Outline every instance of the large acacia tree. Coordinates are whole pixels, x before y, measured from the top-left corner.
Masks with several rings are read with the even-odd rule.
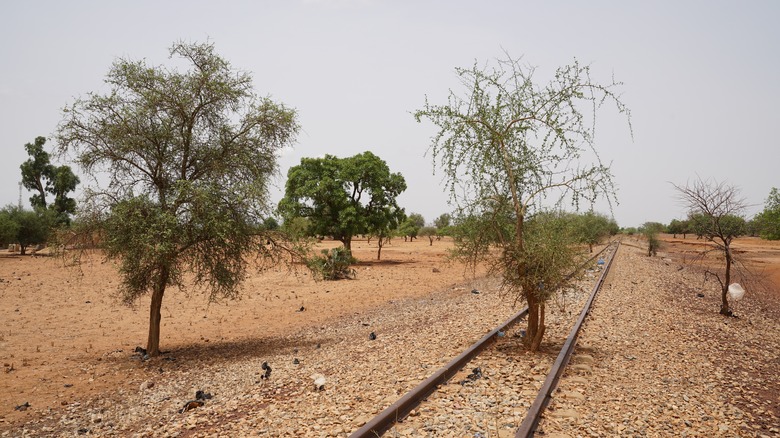
[[[249,261],[255,259],[277,261],[285,253],[272,232],[257,226],[269,212],[268,180],[277,172],[277,157],[281,149],[293,144],[299,129],[295,110],[254,93],[251,75],[233,69],[227,61],[215,53],[213,45],[177,43],[170,48],[170,56],[183,59],[186,69],[147,65],[146,61],[116,60],[105,79],[110,91],[106,94],[92,93],[66,108],[57,135],[61,151],[73,153],[86,173],[95,177],[96,186],[87,192],[86,217],[97,218],[107,256],[118,261],[122,278],[120,293],[128,304],[147,292],[151,292],[147,353],[153,356],[159,354],[161,306],[167,287],[185,287],[185,274],[191,273],[195,288],[208,292],[211,300],[237,295]]]
[[[289,168],[284,197],[279,204],[279,210],[287,223],[301,217],[308,219],[308,231],[309,235],[330,236],[342,242],[345,248],[350,249],[352,237],[358,234],[386,235],[388,230],[396,228],[404,216],[404,210],[398,206],[396,199],[406,188],[406,181],[400,173],[392,173],[385,161],[371,152],[367,151],[351,157],[341,158],[331,155],[320,158],[302,158],[300,164]]]
[[[629,114],[616,92],[619,83],[599,84],[591,79],[590,68],[576,62],[558,69],[549,84],[539,85],[534,79],[534,71],[508,56],[487,67],[455,68],[463,88],[460,92],[451,91],[447,103],[437,106],[428,102],[414,114],[417,121],[429,120],[439,128],[430,145],[435,168],[441,166],[454,205],[483,232],[492,229],[501,231],[468,233],[483,239],[476,243],[471,239],[459,239],[459,249],[474,263],[489,259],[503,277],[505,289],[526,301],[529,308],[527,344],[531,350],[539,349],[544,333],[545,301],[556,289],[554,280],[541,285],[539,279],[565,276],[564,270],[577,264],[574,258],[557,268],[558,272],[541,272],[547,269],[542,261],[549,254],[530,242],[554,242],[552,234],[548,240],[526,235],[526,219],[544,210],[546,198],[548,205],[568,201],[577,205],[582,201],[595,201],[598,197],[615,198],[610,168],[601,162],[595,148],[595,115],[604,103],[613,103],[619,112]],[[558,226],[540,226],[535,228],[541,233],[552,233]]]

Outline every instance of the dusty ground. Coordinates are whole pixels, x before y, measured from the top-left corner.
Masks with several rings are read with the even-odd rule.
[[[5,372],[0,375],[0,433],[13,431],[45,415],[51,416],[96,399],[113,397],[129,384],[137,391],[138,383],[148,380],[149,368],[132,357],[132,349],[145,344],[148,316],[148,300],[141,300],[134,309],[121,306],[112,296],[118,283],[114,268],[97,257],[85,261],[79,271],[54,258],[35,258],[3,255],[0,259],[0,356]],[[383,261],[375,262],[376,249],[357,241],[354,250],[359,260],[357,281],[315,283],[305,274],[293,275],[285,269],[254,275],[247,284],[243,301],[208,305],[201,295],[188,296],[175,290],[167,294],[163,306],[162,348],[178,359],[178,366],[189,359],[211,357],[232,361],[244,360],[249,352],[272,348],[271,340],[313,328],[322,330],[340,320],[360,317],[408,298],[425,297],[464,281],[463,268],[446,264],[444,250],[449,245],[438,241],[432,247],[425,241],[410,243],[397,240],[383,249]],[[780,244],[751,239],[741,239],[736,248],[768,277],[780,285]],[[690,256],[690,250],[702,243],[689,235],[687,239],[668,237],[662,256],[679,262]],[[780,308],[777,287],[772,286],[751,296],[763,309],[778,315]],[[31,407],[21,412],[13,408],[28,402]]]
[[[130,361],[118,362],[103,359],[123,353],[128,356],[136,346],[146,346],[149,298],[140,300],[134,308],[122,306],[114,296],[119,281],[114,267],[96,255],[82,262],[81,270],[66,266],[60,258],[19,256],[3,254],[0,258],[0,356],[4,371],[0,376],[0,431],[13,427],[47,411],[108,392],[137,377],[139,363]],[[382,261],[376,261],[376,248],[363,241],[353,241],[353,252],[359,260],[357,281],[316,282],[305,272],[291,272],[285,268],[254,275],[246,284],[241,301],[209,304],[204,296],[172,290],[166,293],[162,310],[161,349],[181,357],[183,351],[194,351],[198,354],[239,354],[243,347],[342,317],[357,314],[395,300],[425,295],[464,281],[463,267],[447,264],[445,250],[450,244],[443,241],[429,245],[427,239],[408,243],[398,239],[382,249]],[[13,408],[28,402],[32,407],[21,412]],[[337,246],[330,241],[323,246]]]

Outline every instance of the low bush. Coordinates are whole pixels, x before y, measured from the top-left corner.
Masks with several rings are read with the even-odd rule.
[[[321,280],[329,280],[352,279],[356,278],[356,271],[350,267],[357,261],[351,254],[351,250],[341,247],[330,249],[330,252],[326,249],[321,250],[321,255],[308,258],[306,261],[307,266],[311,269],[316,279]]]

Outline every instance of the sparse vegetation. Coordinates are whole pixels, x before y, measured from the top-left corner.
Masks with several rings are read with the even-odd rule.
[[[657,255],[657,253],[661,246],[661,242],[657,235],[662,232],[663,232],[665,228],[663,224],[656,222],[647,222],[641,227],[641,231],[647,242],[647,253],[648,257]]]
[[[352,255],[350,250],[344,247],[337,247],[330,250],[325,249],[321,250],[321,255],[317,256],[312,256],[306,259],[306,263],[308,267],[313,273],[314,277],[319,280],[330,280],[353,279],[356,277],[356,271],[351,267],[356,261]]]
[[[546,213],[545,205],[569,201],[576,207],[582,202],[594,202],[596,198],[615,199],[611,170],[598,159],[594,137],[596,110],[606,102],[614,103],[619,112],[629,114],[617,93],[620,83],[599,84],[591,80],[590,68],[575,62],[556,71],[553,80],[541,87],[534,82],[534,70],[507,56],[486,68],[475,62],[472,68],[455,68],[463,87],[462,95],[451,90],[445,105],[433,105],[428,102],[414,114],[417,121],[428,120],[438,127],[430,148],[435,165],[440,165],[453,203],[462,219],[457,243],[457,251],[467,263],[487,262],[489,266],[498,267],[503,278],[505,291],[528,303],[526,346],[533,352],[540,347],[544,333],[545,300],[553,294],[556,281],[548,279],[544,289],[540,288],[538,279],[560,271],[543,268],[548,248],[530,247],[530,242],[558,242],[559,236],[543,234],[559,230],[558,221],[542,219],[558,213]],[[531,231],[526,230],[527,221],[535,216],[540,224]],[[596,158],[586,163],[582,158],[585,153]]]
[[[702,259],[709,251],[715,251],[721,254],[724,261],[724,267],[722,272],[705,266],[705,275],[716,279],[721,288],[721,302],[720,313],[731,317],[732,313],[728,299],[728,288],[732,281],[732,267],[741,266],[743,271],[747,274],[746,269],[737,259],[731,247],[733,239],[745,233],[745,219],[741,216],[747,204],[739,195],[739,189],[735,186],[729,185],[724,182],[697,180],[683,186],[674,185],[680,197],[690,211],[689,217],[694,225],[697,234],[715,245],[714,249],[704,250],[701,254]],[[749,280],[750,275],[746,275],[742,275],[742,282]]]

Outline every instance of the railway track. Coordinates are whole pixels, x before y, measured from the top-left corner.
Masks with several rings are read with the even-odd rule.
[[[419,406],[442,386],[446,384],[467,365],[507,333],[507,330],[527,316],[527,308],[524,308],[498,326],[426,379],[413,389],[386,408],[356,431],[349,436],[353,438],[374,437],[380,436],[413,413],[419,414]],[[514,437],[521,438],[533,436],[539,421],[564,370],[574,350],[579,331],[589,312],[596,295],[608,274],[611,263],[619,245],[619,241],[609,245],[590,259],[580,269],[604,259],[604,264],[580,313],[560,352],[556,358],[534,400],[530,405],[524,418],[515,432]],[[485,436],[478,432],[473,436]],[[477,374],[477,367],[472,375]]]

